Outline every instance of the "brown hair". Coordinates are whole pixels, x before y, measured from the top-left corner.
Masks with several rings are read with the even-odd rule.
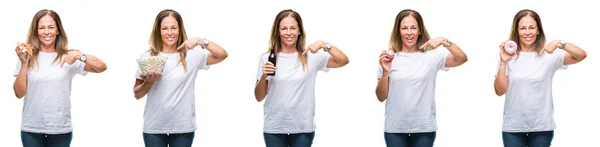
[[[289,16],[293,17],[297,22],[298,23],[299,33],[298,38],[296,42],[296,47],[298,52],[298,56],[302,64],[304,70],[305,66],[306,68],[307,60],[307,54],[303,55],[300,53],[302,53],[306,43],[305,44],[306,33],[305,33],[302,20],[300,16],[297,12],[290,9],[286,9],[278,13],[273,23],[270,40],[269,43],[269,48],[268,52],[274,49],[277,53],[281,51],[279,50],[282,46],[280,35],[279,33],[280,23],[283,19]]]
[[[52,17],[56,24],[56,27],[58,34],[56,34],[54,42],[54,48],[57,53],[57,57],[52,61],[55,62],[62,58],[68,51],[67,50],[68,41],[67,36],[62,25],[61,20],[59,16],[55,11],[46,9],[42,9],[35,14],[33,18],[30,26],[28,35],[27,40],[27,44],[31,44],[33,53],[31,58],[29,59],[29,63],[28,67],[29,69],[33,68],[36,63],[37,65],[37,58],[39,54],[41,46],[38,33],[39,29],[39,22],[43,16],[48,16]]]
[[[417,47],[421,46],[431,39],[424,25],[424,22],[421,15],[416,11],[411,9],[404,9],[397,14],[392,32],[389,44],[389,48],[393,50],[395,52],[399,52],[402,48],[402,41],[401,39],[402,37],[400,33],[401,25],[401,21],[406,17],[411,16],[415,18],[418,24],[419,34],[417,40]]]
[[[520,42],[521,42],[518,31],[519,27],[518,25],[522,18],[527,17],[525,16],[530,16],[535,20],[537,24],[538,32],[536,39],[533,45],[534,45],[535,50],[539,52],[544,46],[546,41],[545,34],[543,30],[541,19],[540,17],[535,11],[527,9],[523,9],[525,10],[520,10],[514,17],[509,38],[509,40],[515,41],[518,47],[516,52],[518,56],[518,54],[521,50],[522,48]]]
[[[187,40],[187,35],[184,27],[184,23],[182,18],[180,14],[177,12],[171,9],[165,9],[158,14],[155,19],[154,24],[151,35],[149,41],[150,45],[150,49],[149,49],[151,56],[157,56],[159,52],[163,51],[163,43],[161,35],[161,26],[160,26],[164,18],[171,16],[175,18],[178,23],[179,33],[178,39],[176,44],[176,48],[183,44],[184,41]],[[187,49],[183,49],[178,51],[180,54],[180,59],[178,63],[182,63],[184,70],[187,70],[187,66],[186,61],[185,59],[187,54]]]

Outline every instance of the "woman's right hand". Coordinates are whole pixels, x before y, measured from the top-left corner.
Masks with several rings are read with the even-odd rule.
[[[140,76],[142,79],[143,80],[146,82],[154,82],[154,81],[162,76],[163,75],[159,73],[149,72],[148,73],[142,74],[140,74]]]
[[[504,47],[507,41],[505,41],[501,43],[499,47],[501,48],[499,48],[500,50],[500,54],[501,60],[503,64],[507,63],[514,55],[515,54],[511,55],[509,54],[505,51]]]
[[[22,51],[25,50],[25,43],[19,42],[18,42],[16,47],[15,50],[16,53],[20,60],[22,65],[23,65],[29,62],[30,57],[31,57],[29,53],[25,52]]]
[[[385,72],[389,72],[389,71],[391,67],[392,60],[389,60],[385,58],[386,54],[385,51],[386,53],[385,49],[384,51],[382,51],[379,57],[379,62],[382,67],[383,71]]]
[[[262,66],[262,69],[263,75],[271,74],[275,72],[276,68],[273,63],[272,63],[268,61]]]

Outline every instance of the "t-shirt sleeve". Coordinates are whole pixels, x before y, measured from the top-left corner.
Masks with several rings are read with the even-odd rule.
[[[259,56],[258,61],[257,71],[256,76],[256,80],[260,80],[260,78],[261,78],[263,74],[262,69],[263,65],[267,62],[266,56],[265,54],[261,54],[261,56]],[[268,76],[267,79],[268,81],[271,76]]]
[[[566,51],[565,51],[561,49],[557,49],[551,54],[555,62],[555,70],[562,69],[562,70],[566,70],[568,66],[564,64],[565,54],[566,56]]]
[[[329,67],[328,69],[327,65],[331,56],[329,53],[322,51],[318,51],[320,52],[317,52],[316,56],[319,60],[318,59],[319,63],[318,61],[319,65],[318,66],[319,71],[329,72],[327,71],[329,71]]]
[[[198,47],[193,50],[190,50],[194,53],[198,55],[197,56],[195,60],[197,60],[198,67],[198,70],[207,70],[211,67],[207,63],[209,52],[206,50],[202,49]]]
[[[443,52],[445,51],[432,50],[435,51],[438,62],[436,63],[438,63],[437,68],[438,66],[438,70],[447,71],[450,69],[444,64],[446,64],[446,60],[449,54],[450,54],[449,51],[447,51]]]
[[[87,66],[86,64],[78,60],[77,59],[74,63],[74,68],[72,69],[76,71],[73,71],[77,74],[84,76],[85,76],[89,73],[86,71],[85,70],[85,66]]]
[[[380,79],[381,78],[383,73],[383,69],[381,65],[379,63],[378,68],[377,80],[378,79]]]
[[[21,66],[21,62],[19,58],[17,61],[17,62],[15,71],[13,75],[15,77],[17,77],[20,71]]]
[[[500,67],[501,62],[501,58],[499,54],[497,57],[497,66],[495,72],[493,74],[495,79],[495,77],[496,77]],[[506,67],[505,71],[505,75],[509,76],[508,75],[508,65],[509,67],[508,63],[505,67]]]

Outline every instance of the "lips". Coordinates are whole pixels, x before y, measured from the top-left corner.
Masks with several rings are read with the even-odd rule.
[[[533,37],[525,37],[523,38],[527,41],[533,41]]]
[[[45,41],[52,41],[52,37],[48,36],[47,37],[43,37],[41,38]]]
[[[289,42],[292,42],[293,41],[293,37],[285,37],[285,40]]]
[[[408,43],[412,43],[414,39],[414,37],[405,37],[405,38]]]
[[[174,41],[175,41],[175,37],[166,37],[167,41],[171,42]]]

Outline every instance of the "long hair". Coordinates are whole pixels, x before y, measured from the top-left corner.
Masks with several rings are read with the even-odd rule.
[[[54,44],[54,48],[57,53],[57,57],[55,58],[53,62],[59,61],[67,52],[68,39],[59,16],[55,11],[46,9],[42,9],[35,14],[31,22],[27,39],[27,44],[32,44],[32,56],[29,60],[28,69],[32,69],[37,62],[37,58],[39,54],[41,47],[41,42],[38,35],[39,29],[39,22],[43,16],[50,16],[55,21],[58,34],[55,37]]]
[[[546,41],[545,34],[543,30],[541,19],[540,17],[535,11],[527,9],[523,9],[525,10],[520,10],[514,17],[509,38],[509,40],[515,41],[518,47],[516,51],[517,56],[518,54],[522,48],[518,30],[519,28],[518,24],[522,19],[523,18],[527,16],[531,16],[536,22],[537,24],[538,33],[536,37],[536,39],[533,45],[537,52],[538,52],[543,49],[544,46]]]
[[[151,35],[149,41],[150,45],[150,49],[149,49],[151,56],[157,56],[159,52],[163,51],[163,43],[161,33],[161,26],[160,26],[164,18],[171,16],[175,18],[178,23],[179,33],[178,39],[176,44],[176,48],[183,44],[183,42],[187,40],[187,35],[184,27],[184,23],[182,18],[180,14],[177,12],[171,9],[165,9],[158,14],[155,19]],[[187,70],[187,65],[186,60],[187,50],[183,49],[178,51],[180,55],[180,59],[178,63],[182,63],[184,70]]]
[[[286,9],[278,13],[273,22],[270,40],[269,43],[269,50],[266,52],[270,52],[271,50],[275,50],[276,53],[280,52],[280,49],[283,45],[279,34],[280,22],[285,18],[289,16],[293,17],[297,22],[298,23],[299,33],[298,37],[296,41],[296,48],[299,54],[298,55],[303,67],[303,70],[306,66],[307,62],[307,55],[302,55],[303,50],[305,47],[306,42],[305,44],[306,33],[305,33],[302,20],[300,16],[297,12],[290,9]]]
[[[430,40],[430,37],[425,27],[424,22],[421,15],[416,11],[411,9],[406,9],[399,12],[396,17],[393,29],[391,35],[389,44],[389,48],[393,50],[394,52],[398,52],[401,51],[403,45],[402,40],[402,34],[400,34],[401,26],[401,21],[406,17],[411,16],[415,18],[418,24],[419,34],[417,40],[417,47],[419,47],[426,43],[426,42]]]

